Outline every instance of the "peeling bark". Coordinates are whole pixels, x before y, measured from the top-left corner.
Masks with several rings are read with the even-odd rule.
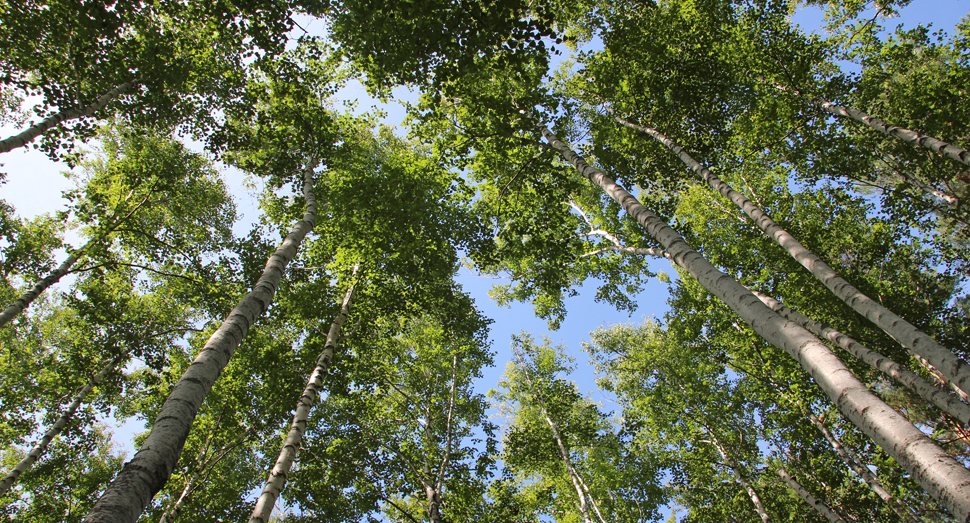
[[[601,171],[590,166],[545,127],[539,127],[544,137],[580,174],[601,188],[624,208],[628,214],[665,247],[677,264],[684,268],[706,288],[730,307],[759,334],[797,360],[845,416],[892,456],[919,484],[962,522],[970,522],[970,472],[903,417],[869,391],[834,354],[828,347],[803,328],[782,318],[761,302],[746,288],[729,276],[719,271],[698,253],[689,247],[685,240],[661,219],[647,209],[634,197]]]
[[[122,469],[86,517],[85,523],[135,523],[141,513],[169,478],[178,460],[192,424],[205,397],[252,325],[269,307],[286,267],[295,256],[302,240],[314,227],[317,211],[317,203],[313,193],[313,169],[317,163],[311,162],[305,169],[303,191],[307,207],[303,218],[284,239],[281,245],[269,259],[253,290],[236,305],[227,318],[211,337],[189,368],[178,381],[159,412],[149,435],[133,458]]]

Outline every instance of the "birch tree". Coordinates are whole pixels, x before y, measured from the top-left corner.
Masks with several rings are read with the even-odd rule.
[[[254,290],[237,305],[206,345],[195,361],[182,377],[163,406],[149,435],[138,454],[125,467],[86,518],[87,521],[135,521],[153,496],[164,484],[178,459],[189,429],[201,403],[250,327],[269,306],[286,266],[296,254],[301,241],[312,230],[316,217],[317,206],[313,192],[313,173],[317,162],[311,161],[304,168],[302,189],[307,208],[302,219],[293,229],[270,259]]]
[[[658,508],[662,503],[657,459],[644,453],[623,436],[623,431],[565,376],[575,368],[562,347],[553,347],[548,340],[538,343],[524,333],[513,338],[513,357],[499,386],[488,393],[508,421],[503,440],[502,458],[508,470],[525,486],[518,495],[537,517],[551,517],[558,521],[635,521],[656,517]]]

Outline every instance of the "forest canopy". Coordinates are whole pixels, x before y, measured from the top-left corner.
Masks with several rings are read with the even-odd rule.
[[[0,513],[9,520],[54,521],[446,522],[837,521],[970,522],[970,313],[967,290],[970,261],[970,17],[950,31],[887,24],[910,0],[806,3],[825,12],[826,28],[810,33],[791,21],[803,4],[786,0],[528,1],[231,0],[227,1],[0,1],[0,122],[18,130],[0,141],[0,160],[30,148],[63,166],[71,184],[62,209],[27,217],[0,200],[0,438]],[[582,355],[528,331],[491,343],[495,322],[459,280],[460,271],[496,280],[489,297],[500,305],[525,303],[554,331],[570,320],[570,304],[586,283],[615,316],[584,340]],[[406,122],[395,129],[339,98],[342,88],[357,81],[381,101],[408,90]],[[259,217],[242,222],[227,169],[243,173],[259,192]],[[664,317],[630,321],[658,281],[667,289]],[[112,439],[111,424],[145,423],[128,457]],[[503,376],[491,383],[483,377],[508,358]],[[32,177],[12,168],[5,180]]]

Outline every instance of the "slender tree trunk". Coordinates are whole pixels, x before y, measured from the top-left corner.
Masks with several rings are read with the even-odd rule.
[[[951,381],[946,378],[943,374],[926,359],[917,354],[913,354],[914,358],[937,380],[946,387],[951,389],[956,394],[965,402],[970,402],[970,396]]]
[[[136,79],[120,85],[101,96],[91,104],[80,108],[74,108],[61,111],[33,125],[24,131],[16,135],[0,141],[0,153],[6,153],[16,148],[24,146],[49,129],[65,121],[93,115],[103,108],[110,101],[138,86],[142,80]]]
[[[148,195],[143,199],[124,216],[113,223],[102,233],[87,242],[79,249],[70,254],[66,260],[56,269],[46,277],[38,282],[13,303],[0,312],[0,326],[7,324],[24,310],[42,293],[52,285],[56,283],[64,276],[69,273],[71,268],[78,260],[85,251],[102,241],[124,223],[140,208],[147,202],[153,190],[150,190]]]
[[[785,471],[783,468],[779,468],[776,472],[788,485],[794,491],[808,504],[815,510],[833,523],[846,523],[844,519],[835,512],[823,502],[817,499]]]
[[[583,176],[601,188],[624,208],[628,214],[665,247],[677,264],[684,268],[706,288],[723,301],[770,343],[782,349],[799,362],[845,416],[870,437],[909,472],[919,484],[962,522],[970,522],[970,471],[951,457],[907,420],[869,391],[834,354],[829,348],[803,328],[785,320],[761,302],[745,287],[729,276],[719,271],[698,253],[689,247],[685,240],[658,217],[644,207],[640,202],[601,171],[590,166],[545,127],[540,127],[541,132],[555,150]]]
[[[870,488],[876,494],[906,523],[921,523],[916,514],[897,499],[892,496],[870,470],[862,464],[848,449],[843,446],[841,441],[829,431],[822,420],[803,407],[803,412],[810,421],[816,426],[847,466],[861,478]]]
[[[457,355],[452,356],[452,377],[449,395],[449,404],[445,424],[445,432],[446,436],[445,453],[439,466],[437,474],[433,482],[433,489],[430,475],[426,485],[426,496],[429,508],[429,516],[434,523],[442,522],[441,509],[442,502],[441,495],[444,484],[445,476],[449,466],[453,448],[454,438],[453,431],[454,413],[457,396]],[[425,431],[429,442],[433,441],[430,423],[431,418],[430,409],[426,407],[426,418]],[[426,458],[426,468],[430,474],[430,453]]]
[[[163,513],[158,523],[173,523],[180,513],[182,508],[188,499],[190,494],[199,480],[202,474],[202,471],[196,471],[189,479],[184,487],[182,492],[176,502]]]
[[[47,276],[36,283],[33,287],[18,298],[15,302],[4,309],[0,314],[0,326],[7,324],[17,316],[31,304],[38,296],[68,273],[70,269],[79,259],[77,253],[72,253],[64,261],[61,265]]]
[[[540,393],[532,380],[525,363],[517,348],[513,347],[516,357],[518,358],[530,387],[533,392],[543,417],[552,432],[561,455],[562,460],[576,492],[578,504],[584,523],[592,523],[589,511],[587,500],[578,473],[572,465],[568,450],[566,447],[556,424],[550,417],[542,399]]]
[[[153,497],[169,478],[177,462],[192,424],[205,397],[252,325],[267,309],[272,301],[287,265],[295,256],[302,240],[313,228],[316,220],[317,204],[313,192],[313,170],[315,163],[306,166],[303,189],[307,207],[303,218],[291,231],[268,261],[254,289],[236,305],[227,318],[211,337],[189,368],[178,381],[159,412],[149,435],[131,461],[126,464],[94,506],[86,518],[87,523],[134,523]]]
[[[342,329],[348,317],[356,285],[352,284],[344,296],[340,310],[330,327],[324,348],[318,357],[315,367],[299,400],[293,420],[282,449],[259,498],[249,521],[251,523],[268,523],[277,499],[285,486],[287,476],[294,462],[308,422],[310,411],[318,400],[324,378],[328,371]]]
[[[46,450],[53,438],[57,436],[71,420],[79,407],[95,388],[119,363],[128,353],[122,353],[114,358],[87,383],[75,397],[73,401],[36,445],[32,449],[25,458],[20,461],[0,482],[0,495],[6,493],[23,473],[27,472]]]
[[[823,99],[812,97],[810,101],[830,113],[850,118],[882,133],[907,143],[919,146],[960,162],[966,165],[970,165],[970,152],[941,140],[904,128],[888,124],[860,110],[835,105]]]
[[[214,466],[223,459],[234,449],[243,443],[250,435],[253,431],[253,427],[250,427],[234,441],[227,445],[223,446],[220,453],[200,464],[194,474],[190,477],[178,499],[164,512],[158,523],[173,523],[179,515],[183,507],[200,483],[206,481],[211,473]],[[206,452],[204,451],[199,461],[204,457]]]
[[[813,333],[834,343],[873,368],[880,371],[911,390],[927,401],[954,417],[962,423],[970,425],[970,406],[937,387],[905,367],[878,353],[867,348],[846,335],[789,308],[770,297],[756,291],[752,291],[762,302],[784,317],[802,326]]]
[[[752,485],[747,480],[738,464],[731,458],[712,430],[708,426],[708,432],[712,439],[713,444],[721,456],[724,462],[733,472],[738,482],[746,491],[763,523],[770,523],[771,520],[759,495]]]
[[[674,142],[654,129],[634,124],[620,118],[616,118],[622,125],[646,133],[669,148],[688,166],[712,187],[739,207],[771,238],[788,251],[791,256],[813,274],[828,288],[848,305],[871,321],[895,339],[908,350],[925,358],[963,391],[970,391],[970,365],[905,320],[862,293],[839,275],[816,255],[806,248],[786,231],[780,227],[757,206],[697,162]]]

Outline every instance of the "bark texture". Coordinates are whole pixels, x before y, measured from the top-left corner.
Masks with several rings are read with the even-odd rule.
[[[815,510],[822,515],[832,523],[845,523],[845,520],[827,505],[823,502],[817,499],[793,478],[783,468],[779,468],[776,472],[787,484],[793,490],[808,504]]]
[[[25,458],[20,461],[6,476],[0,483],[0,495],[6,493],[23,473],[27,472],[46,450],[51,442],[64,428],[73,417],[79,407],[95,388],[124,358],[128,354],[124,353],[114,358],[87,383],[75,397],[73,401],[44,435],[40,441],[35,445]]]
[[[205,397],[252,325],[267,309],[272,301],[287,265],[295,256],[302,240],[314,227],[318,207],[313,192],[313,169],[316,164],[311,162],[305,170],[303,192],[307,207],[303,218],[284,239],[280,246],[269,259],[253,290],[236,305],[227,318],[210,338],[200,353],[176,384],[157,416],[149,435],[131,461],[125,465],[85,519],[87,523],[134,523],[153,497],[169,478],[177,462],[194,419]]]
[[[682,237],[604,173],[590,166],[546,128],[540,127],[542,134],[557,151],[586,178],[601,188],[623,207],[629,215],[644,227],[646,231],[661,243],[677,264],[684,268],[706,288],[729,306],[759,334],[797,360],[845,416],[892,456],[919,484],[962,522],[970,522],[970,471],[948,455],[929,438],[871,392],[835,355],[827,346],[802,327],[785,320],[765,305],[746,288],[729,276],[719,271],[697,252],[690,248]]]
[[[782,316],[802,326],[813,333],[834,343],[873,368],[880,371],[911,390],[927,401],[954,417],[964,424],[970,424],[970,406],[956,397],[937,387],[900,364],[862,345],[853,339],[825,325],[799,313],[783,305],[775,299],[753,290],[753,292],[760,300]]]
[[[811,101],[826,111],[841,116],[847,117],[864,124],[886,135],[914,145],[919,146],[960,162],[966,165],[970,165],[970,152],[941,140],[904,128],[886,123],[860,110],[835,105],[825,100],[812,97]]]
[[[848,305],[886,332],[908,350],[925,358],[948,379],[963,391],[970,391],[970,365],[902,318],[867,296],[853,286],[817,256],[779,226],[756,205],[713,174],[690,156],[674,142],[654,129],[629,122],[620,118],[615,119],[623,125],[647,134],[666,146],[713,188],[741,208],[762,231],[784,248],[797,261],[814,275],[828,288]]]
[[[908,507],[892,496],[870,470],[859,461],[856,456],[843,445],[841,441],[829,431],[820,418],[803,408],[803,414],[816,426],[847,466],[861,478],[870,488],[876,494],[906,523],[922,523],[917,515]]]
[[[250,523],[268,523],[277,499],[285,486],[287,476],[297,456],[297,452],[305,432],[311,408],[317,403],[322,386],[343,328],[349,314],[356,286],[351,285],[344,296],[340,310],[330,327],[324,348],[317,359],[315,367],[299,400],[287,437],[251,516]]]
[[[80,108],[74,108],[61,111],[44,119],[18,134],[0,141],[0,153],[5,153],[27,144],[42,134],[47,130],[65,121],[93,115],[103,108],[110,101],[138,86],[142,80],[136,79],[120,85],[101,96],[91,104]]]

